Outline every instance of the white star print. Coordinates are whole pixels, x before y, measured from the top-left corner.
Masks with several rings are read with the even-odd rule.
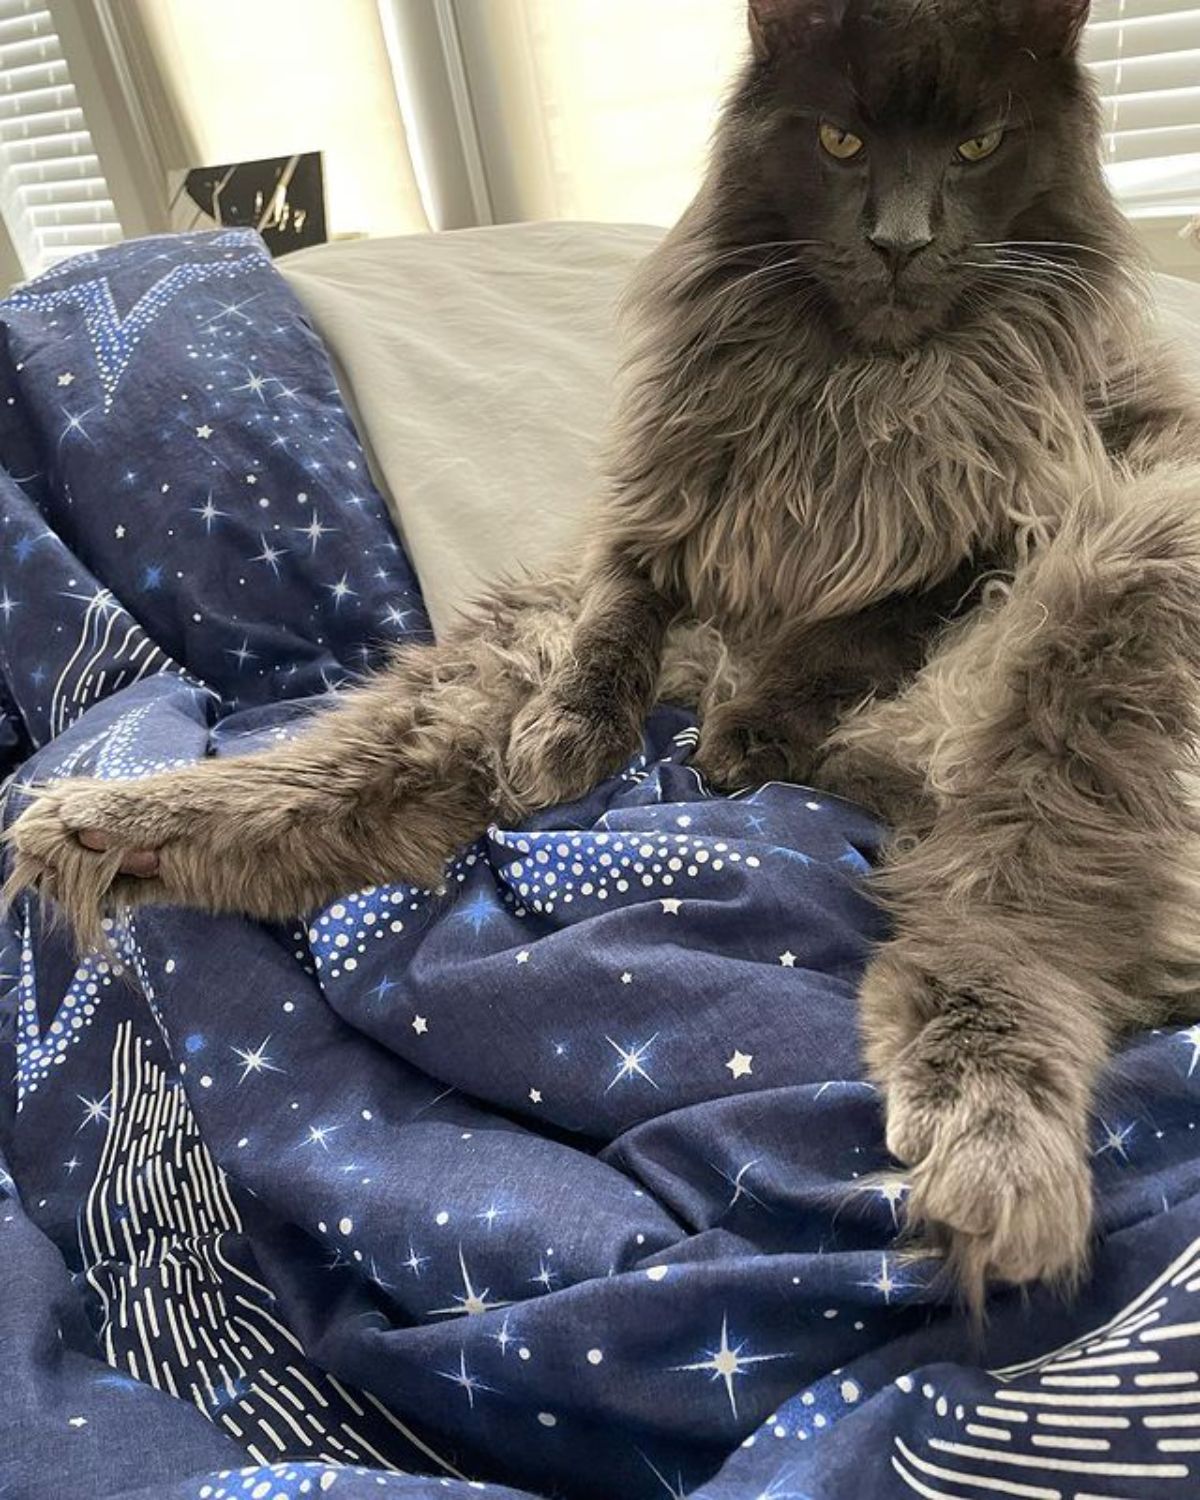
[[[898,1179],[889,1179],[878,1186],[877,1191],[879,1195],[889,1206],[895,1227],[899,1227],[898,1207],[903,1201],[909,1190],[908,1184]]]
[[[412,1021],[412,1028],[417,1035],[425,1035],[428,1030],[428,1024],[427,1019],[417,1014]]]
[[[730,1070],[734,1079],[738,1080],[752,1074],[753,1055],[748,1055],[736,1050],[733,1056],[724,1066]]]
[[[214,429],[206,423],[199,426],[195,429],[195,434],[198,439],[203,440],[209,439],[213,434]]]
[[[879,1276],[872,1281],[861,1283],[864,1287],[875,1291],[882,1295],[886,1304],[890,1306],[894,1292],[905,1290],[905,1284],[896,1279],[892,1274],[887,1255],[882,1255]]]
[[[67,419],[67,424],[60,436],[59,443],[60,447],[67,437],[72,433],[77,433],[89,442],[93,441],[83,424],[85,418],[91,415],[92,408],[78,414],[69,413],[64,408],[62,413]]]
[[[633,976],[631,972],[626,972],[621,975],[621,983],[625,985],[631,984],[633,980]]]
[[[244,385],[234,388],[235,394],[247,391],[258,397],[265,404],[263,393],[269,379],[256,374],[250,374],[248,380]]]
[[[693,1364],[671,1367],[677,1371],[710,1371],[712,1380],[722,1380],[725,1385],[732,1415],[736,1420],[738,1412],[733,1382],[735,1377],[743,1375],[751,1365],[791,1357],[785,1353],[749,1356],[743,1356],[744,1343],[734,1346],[730,1346],[728,1334],[728,1315],[723,1320],[720,1345],[715,1351],[709,1351],[705,1360]]]
[[[519,965],[523,965],[529,962],[530,958],[530,953],[527,951],[522,951],[516,955],[516,961]]]
[[[515,1340],[509,1331],[510,1316],[506,1315],[500,1330],[492,1336],[495,1342],[499,1345],[502,1356],[506,1355],[508,1345]]]
[[[678,898],[666,898],[661,900],[661,904],[664,914],[678,915],[682,905],[682,901]]]
[[[1094,1154],[1098,1156],[1110,1152],[1120,1156],[1123,1161],[1128,1162],[1129,1158],[1126,1145],[1136,1128],[1135,1124],[1114,1128],[1102,1119],[1100,1122],[1105,1136],[1104,1142]]]
[[[124,525],[118,525],[114,530],[114,534],[117,540],[123,540],[126,534],[126,529]]]
[[[552,1290],[554,1282],[557,1278],[557,1273],[547,1266],[544,1257],[539,1262],[539,1272],[534,1276],[530,1278],[531,1283],[542,1285],[548,1291]]]
[[[612,1037],[605,1037],[609,1044],[617,1053],[621,1060],[620,1066],[605,1091],[608,1092],[623,1080],[639,1077],[658,1090],[658,1085],[645,1069],[643,1065],[650,1049],[657,1039],[658,1033],[639,1046],[621,1047]]]
[[[1192,1047],[1192,1055],[1187,1075],[1189,1078],[1193,1076],[1200,1061],[1200,1023],[1186,1030],[1177,1033],[1177,1038]]]
[[[335,603],[335,608],[340,609],[342,603],[346,598],[357,597],[357,592],[349,585],[347,573],[343,573],[341,578],[336,584],[328,584],[324,586],[333,596]]]
[[[438,1371],[441,1377],[449,1380],[462,1388],[467,1395],[470,1407],[474,1409],[474,1400],[476,1391],[489,1391],[493,1389],[482,1382],[468,1372],[465,1365],[465,1351],[461,1351],[460,1356],[460,1364],[458,1372],[450,1372]]]
[[[530,1101],[535,1104],[540,1104],[542,1101],[542,1092],[535,1088],[531,1088],[529,1092]]]
[[[80,594],[69,591],[64,591],[62,596],[77,599],[90,606],[107,620],[109,614],[120,609],[111,591],[99,586],[92,594]]]
[[[310,539],[312,553],[315,553],[320,542],[324,535],[333,533],[337,528],[325,527],[315,512],[308,526],[293,528]]]
[[[320,1145],[325,1151],[329,1150],[327,1139],[328,1135],[334,1132],[338,1127],[309,1127],[309,1132],[304,1144],[313,1144]]]
[[[204,505],[200,507],[192,507],[193,512],[201,516],[205,523],[206,532],[211,533],[212,525],[215,520],[227,517],[228,513],[220,511],[213,502],[211,490]]]
[[[78,1130],[82,1130],[87,1124],[110,1120],[109,1107],[110,1094],[106,1094],[102,1099],[98,1100],[85,1098],[81,1095],[76,1095],[84,1107],[84,1118]]]
[[[463,1249],[460,1243],[458,1251],[458,1257],[464,1290],[463,1296],[455,1295],[455,1307],[430,1309],[429,1316],[475,1316],[483,1314],[495,1308],[500,1308],[512,1305],[510,1301],[488,1301],[490,1288],[486,1288],[481,1292],[477,1293],[474,1288],[466,1265]]]
[[[6,624],[10,620],[13,610],[20,606],[20,601],[12,599],[8,591],[7,586],[5,586],[0,597],[0,611],[3,615]]]
[[[406,1268],[419,1278],[421,1274],[421,1268],[429,1262],[430,1257],[418,1256],[410,1242],[408,1258],[401,1263]]]
[[[797,960],[795,955],[789,950],[780,955],[779,960],[780,965],[786,968],[794,968]]]
[[[279,549],[268,543],[264,535],[260,532],[261,553],[250,559],[250,561],[263,563],[270,567],[275,576],[279,578],[279,568],[278,563],[279,559],[287,554],[287,549]]]
[[[236,649],[227,649],[225,653],[231,655],[238,663],[240,668],[244,669],[247,660],[258,660],[257,653],[250,651],[248,647],[248,639],[244,638],[240,647]]]
[[[231,1048],[242,1064],[242,1073],[238,1081],[240,1086],[250,1074],[270,1071],[282,1073],[284,1070],[273,1064],[266,1054],[265,1050],[270,1040],[270,1035],[255,1049]]]
[[[66,372],[59,375],[57,379],[57,385],[60,387],[69,387],[74,381],[76,377],[72,372]]]
[[[225,304],[217,302],[221,310],[204,326],[210,328],[227,317],[235,317],[249,326],[253,321],[243,310],[246,306],[250,305],[264,294],[260,293],[254,296]]]

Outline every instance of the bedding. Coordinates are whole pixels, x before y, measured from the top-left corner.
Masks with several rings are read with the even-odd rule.
[[[997,1291],[980,1344],[929,1259],[903,1253],[904,1182],[883,1149],[878,1098],[860,1076],[854,988],[880,923],[862,887],[880,832],[859,810],[807,788],[774,784],[731,799],[712,796],[688,764],[696,733],[684,714],[664,708],[649,722],[641,755],[578,803],[487,834],[451,864],[440,889],[373,888],[280,928],[156,908],[111,923],[112,953],[80,958],[36,901],[19,900],[0,928],[0,1493],[14,1500],[276,1500],[304,1495],[601,1500],[902,1500],[1003,1494],[1035,1500],[1190,1500],[1200,1488],[1200,1027],[1134,1039],[1111,1072],[1094,1129],[1100,1235],[1091,1274],[1076,1296]],[[67,774],[130,776],[283,738],[395,642],[430,639],[422,593],[343,405],[325,346],[255,237],[240,232],[141,241],[71,262],[0,304],[0,732],[10,824],[28,782]],[[425,443],[421,369],[411,368],[386,480],[430,581],[455,533],[409,523],[403,456]],[[571,405],[526,412],[519,474]],[[463,440],[482,453],[489,409],[460,410]],[[466,315],[485,276],[482,251],[458,291]],[[596,371],[606,355],[578,356],[564,330],[559,355]],[[577,477],[595,439],[572,425]],[[428,449],[411,478],[419,489],[442,457]],[[424,246],[407,261],[417,281],[437,257]],[[506,414],[491,439],[502,456],[512,435]]]
[[[285,257],[279,269],[307,307],[340,371],[395,523],[417,570],[435,630],[443,630],[483,586],[520,569],[545,566],[570,553],[582,537],[586,503],[596,487],[599,453],[616,364],[615,321],[620,297],[635,267],[662,235],[645,227],[555,223],[511,226],[314,248]]]

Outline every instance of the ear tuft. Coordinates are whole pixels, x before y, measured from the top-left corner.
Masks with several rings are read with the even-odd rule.
[[[1091,0],[1026,0],[1026,14],[1032,36],[1039,50],[1054,55],[1069,53],[1077,49],[1091,12]]]

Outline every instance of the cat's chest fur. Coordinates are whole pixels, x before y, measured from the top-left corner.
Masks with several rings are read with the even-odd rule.
[[[1057,371],[1034,343],[1005,350],[983,340],[938,343],[904,358],[849,357],[832,368],[808,367],[769,348],[709,364],[704,394],[684,413],[658,413],[665,433],[660,498],[678,521],[673,535],[657,517],[657,565],[681,587],[696,615],[717,622],[731,635],[755,630],[764,619],[816,618],[852,612],[888,595],[939,583],[972,556],[1014,557],[1052,535],[1066,506],[1087,487],[1104,457],[1076,375]]]

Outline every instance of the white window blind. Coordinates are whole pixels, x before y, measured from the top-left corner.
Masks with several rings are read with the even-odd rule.
[[[699,181],[718,104],[746,52],[746,0],[421,0],[453,16],[495,215],[499,219],[574,217],[670,223],[686,205]],[[1084,53],[1096,71],[1105,103],[1105,149],[1110,180],[1134,217],[1190,218],[1200,213],[1200,0],[1095,0]]]
[[[1085,53],[1098,78],[1105,106],[1105,147],[1111,181],[1129,212],[1135,216],[1156,217],[1190,216],[1200,213],[1200,0],[1095,0]]]
[[[121,227],[68,70],[50,12],[39,0],[0,0],[0,213],[26,275],[36,274],[68,255],[100,247],[121,238]]]

